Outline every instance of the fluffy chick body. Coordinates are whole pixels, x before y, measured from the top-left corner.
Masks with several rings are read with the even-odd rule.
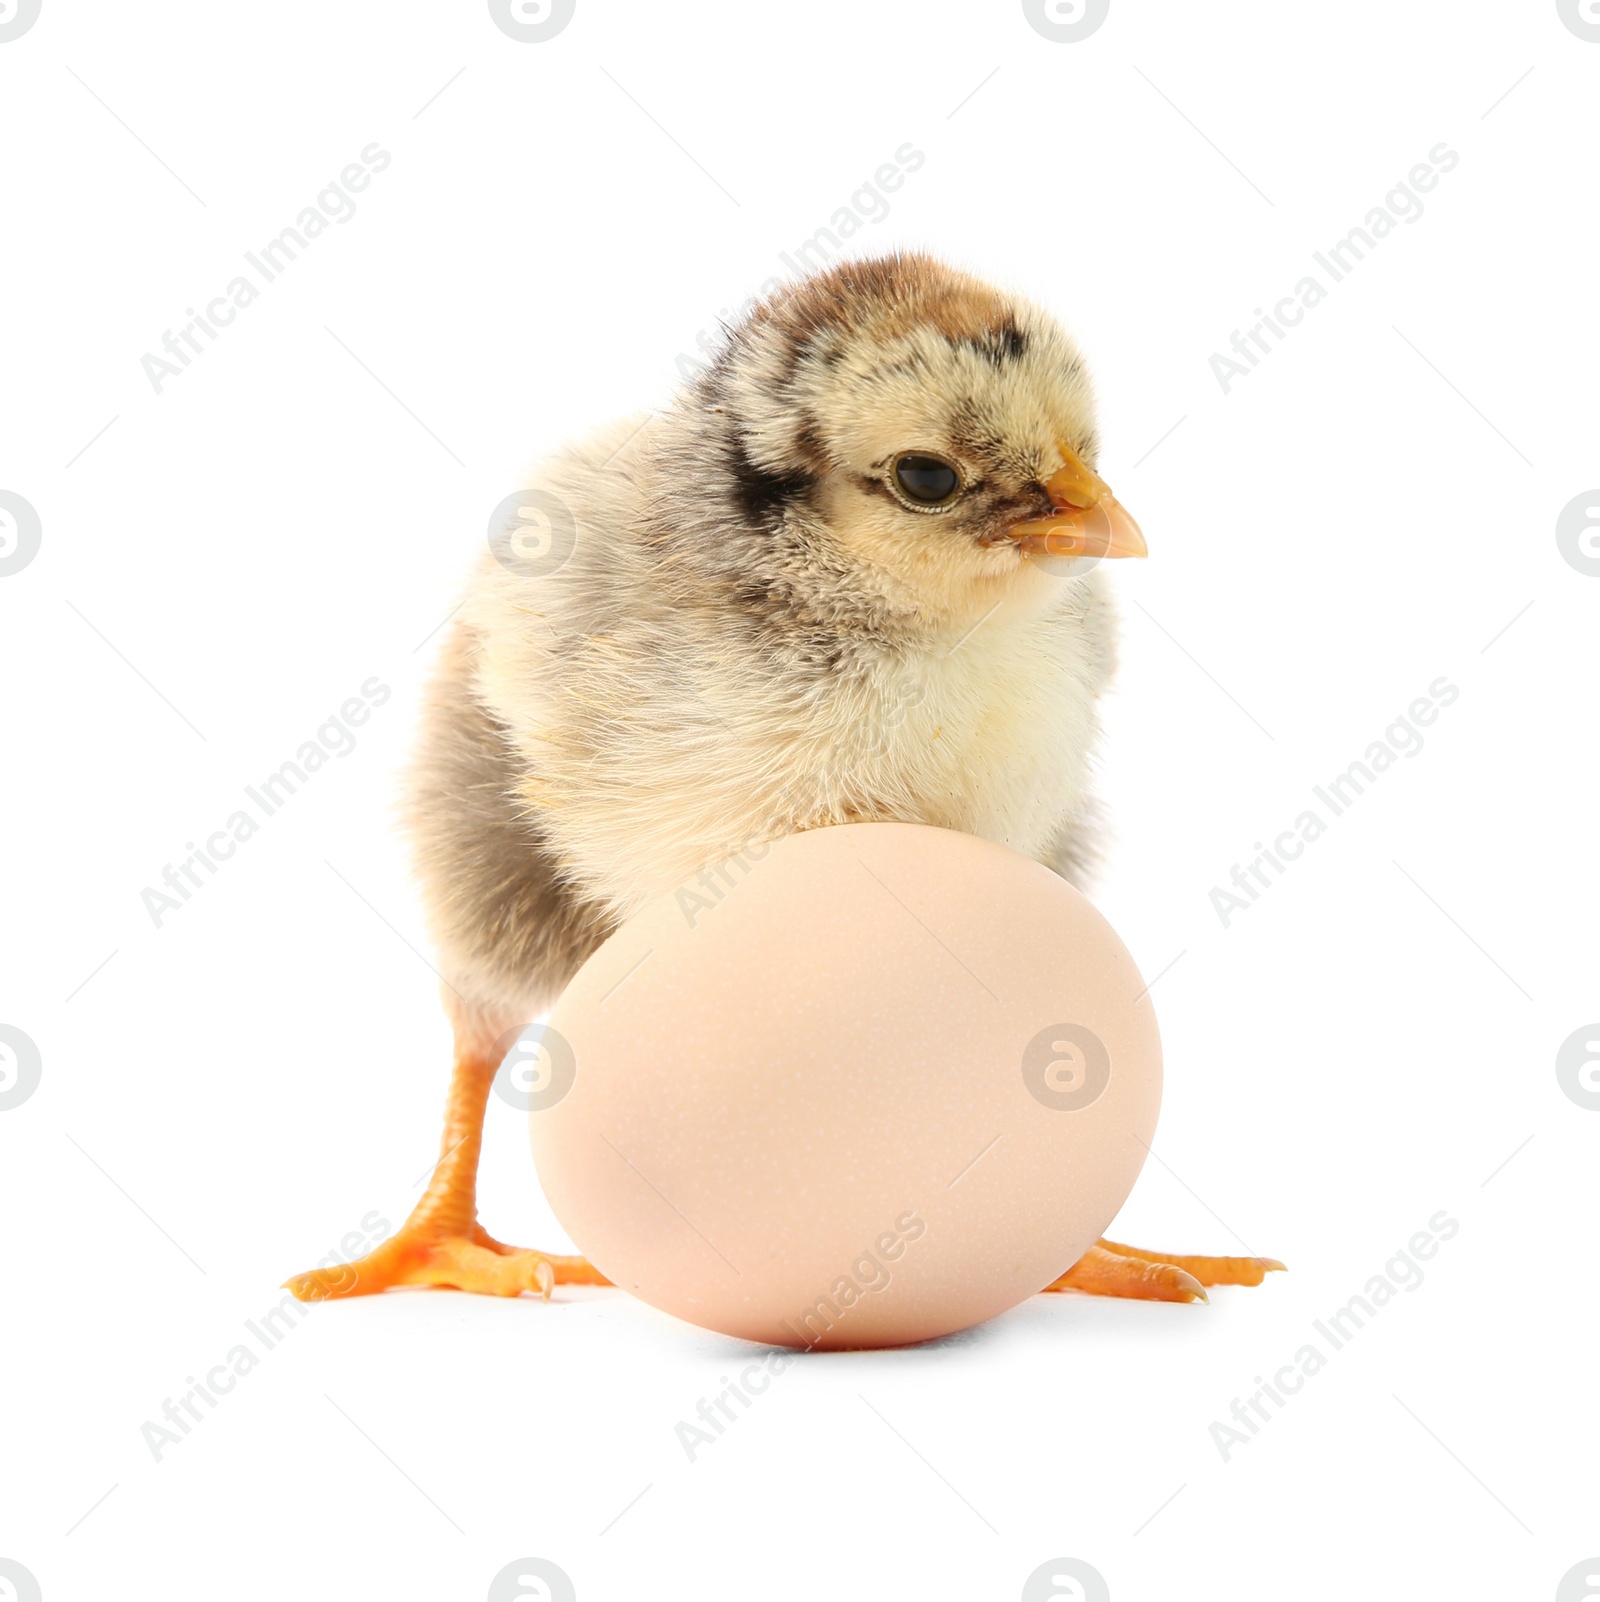
[[[704,865],[799,829],[856,821],[912,821],[961,830],[1010,846],[1078,880],[1093,850],[1088,792],[1098,699],[1114,667],[1114,617],[1099,569],[1071,573],[980,540],[986,529],[1037,511],[1064,439],[1093,462],[1092,402],[1079,354],[1048,314],[918,257],[839,268],[758,309],[707,374],[661,416],[627,418],[558,453],[538,473],[534,487],[569,512],[576,537],[569,558],[549,573],[486,555],[473,578],[431,700],[410,787],[410,819],[446,981],[471,1008],[515,1028],[552,1000],[598,940],[647,899],[691,880]],[[884,491],[883,466],[898,450],[934,448],[964,465],[962,518],[936,521]]]

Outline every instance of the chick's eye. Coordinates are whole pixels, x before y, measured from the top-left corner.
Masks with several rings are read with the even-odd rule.
[[[960,478],[955,468],[941,458],[915,453],[900,456],[893,467],[897,485],[907,498],[920,504],[931,505],[950,500],[960,488]]]

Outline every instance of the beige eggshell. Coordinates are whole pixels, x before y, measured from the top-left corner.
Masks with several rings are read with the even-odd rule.
[[[927,1340],[986,1320],[1051,1284],[1092,1246],[1127,1198],[1155,1132],[1161,1085],[1159,1032],[1140,972],[1108,923],[1083,896],[1041,865],[980,838],[918,825],[857,824],[812,831],[749,849],[642,909],[589,958],[558,1002],[548,1025],[570,1047],[571,1089],[531,1116],[535,1163],[551,1207],[580,1250],[615,1283],[680,1319],[734,1336],[790,1347],[871,1347]]]

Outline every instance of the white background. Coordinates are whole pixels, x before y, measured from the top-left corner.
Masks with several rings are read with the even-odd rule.
[[[1085,42],[1049,42],[1015,5],[580,4],[559,38],[517,44],[477,5],[119,6],[46,0],[37,25],[0,49],[0,484],[38,509],[41,553],[0,587],[5,783],[0,1018],[38,1043],[41,1086],[0,1119],[0,1555],[30,1570],[45,1597],[483,1597],[502,1566],[532,1554],[561,1565],[581,1597],[1017,1597],[1037,1566],[1064,1554],[1095,1566],[1116,1598],[1548,1597],[1600,1543],[1596,1522],[1593,1195],[1600,1117],[1560,1091],[1556,1049],[1596,1017],[1594,633],[1600,582],[1561,558],[1556,515],[1596,483],[1595,202],[1600,54],[1545,4],[1210,6],[1124,0]],[[433,651],[494,504],[565,434],[670,395],[676,361],[910,140],[927,158],[851,248],[925,247],[1045,302],[1076,331],[1099,377],[1106,476],[1145,526],[1152,559],[1117,575],[1127,633],[1102,770],[1117,841],[1096,897],[1156,985],[1168,1086],[1157,1148],[1115,1232],[1145,1246],[1277,1254],[1293,1271],[1195,1308],[1042,1296],[978,1331],[917,1351],[807,1358],[691,1465],[673,1434],[744,1350],[609,1291],[511,1302],[432,1292],[320,1306],[158,1463],[140,1430],[368,1214],[403,1218],[432,1160],[450,1049],[392,803]],[[374,674],[394,693],[337,759],[158,930],[139,896]],[[329,230],[158,396],[139,363],[373,140],[393,155],[348,222]],[[1273,887],[1225,929],[1208,897],[1443,674],[1460,698]],[[1444,140],[1460,165],[1228,395],[1207,363]],[[1208,1431],[1443,1208],[1460,1233],[1227,1463]],[[492,1104],[483,1175],[484,1219],[506,1240],[559,1247],[515,1112]]]

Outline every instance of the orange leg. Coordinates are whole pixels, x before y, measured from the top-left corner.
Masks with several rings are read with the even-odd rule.
[[[1046,1289],[1053,1292],[1074,1289],[1093,1294],[1177,1302],[1208,1301],[1203,1286],[1220,1284],[1259,1285],[1267,1272],[1285,1268],[1276,1259],[1187,1256],[1158,1253],[1129,1247],[1103,1239],[1063,1276]]]
[[[440,1160],[424,1194],[399,1231],[357,1262],[296,1274],[285,1285],[302,1302],[374,1293],[394,1286],[433,1285],[505,1297],[532,1290],[547,1300],[555,1283],[607,1284],[611,1283],[582,1257],[556,1255],[506,1246],[489,1235],[476,1220],[476,1178],[487,1098],[498,1063],[495,1038],[487,1028],[457,1023],[455,1063],[449,1089]]]

